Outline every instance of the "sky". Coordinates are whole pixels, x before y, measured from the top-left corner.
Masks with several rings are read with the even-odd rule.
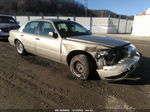
[[[139,14],[146,11],[147,8],[150,8],[150,0],[88,0],[88,8],[91,9],[107,9],[112,11],[118,14],[130,15],[134,15]],[[85,0],[75,0],[77,1],[85,4],[85,2],[84,2]]]

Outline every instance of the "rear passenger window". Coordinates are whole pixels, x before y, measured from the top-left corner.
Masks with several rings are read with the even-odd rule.
[[[36,32],[39,22],[31,22],[27,24],[24,29],[23,32],[34,34],[37,34],[37,30]]]

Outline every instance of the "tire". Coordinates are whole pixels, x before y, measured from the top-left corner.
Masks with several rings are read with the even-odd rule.
[[[25,55],[27,53],[25,49],[24,48],[23,43],[22,45],[21,41],[17,40],[16,43],[16,49],[18,54],[21,55]]]
[[[74,56],[71,61],[70,65],[70,69],[74,76],[82,80],[86,80],[89,79],[92,72],[92,68],[90,68],[91,64],[88,57],[85,55],[76,55],[78,56]]]

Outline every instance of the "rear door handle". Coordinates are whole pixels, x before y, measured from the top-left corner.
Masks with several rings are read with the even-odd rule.
[[[38,38],[36,38],[36,40],[41,40]]]
[[[23,37],[25,35],[20,35]]]

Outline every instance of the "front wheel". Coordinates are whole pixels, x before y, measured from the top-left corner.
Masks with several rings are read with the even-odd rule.
[[[76,55],[78,56],[74,56],[71,61],[70,66],[71,71],[73,74],[73,75],[82,80],[85,80],[89,79],[92,71],[92,68],[90,68],[91,64],[88,57],[85,55]]]
[[[21,55],[25,55],[26,54],[26,50],[24,48],[23,43],[22,45],[21,41],[17,40],[16,43],[16,47],[17,53]]]

